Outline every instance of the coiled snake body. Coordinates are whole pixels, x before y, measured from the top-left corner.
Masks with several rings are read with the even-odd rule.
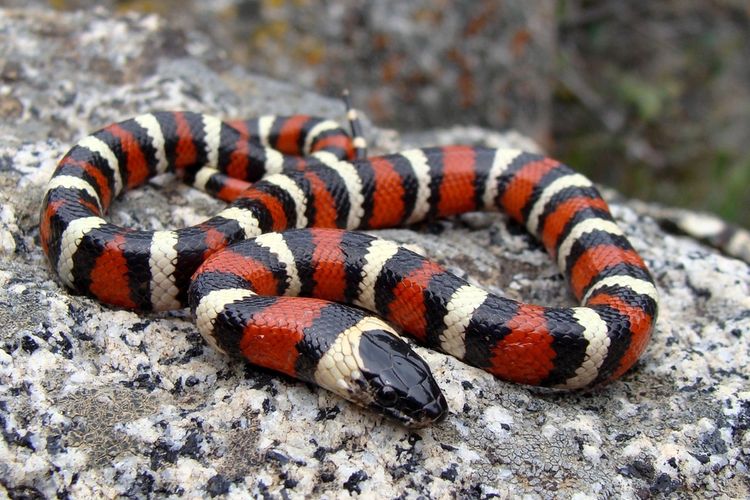
[[[443,418],[448,407],[428,367],[398,335],[397,330],[504,379],[525,384],[578,388],[614,379],[631,367],[646,347],[657,315],[657,293],[647,268],[612,219],[607,206],[589,180],[552,159],[515,150],[460,146],[418,149],[355,161],[352,139],[333,122],[305,116],[266,117],[242,121],[223,121],[207,115],[187,112],[163,112],[143,115],[109,126],[81,140],[61,160],[49,184],[41,210],[40,236],[50,264],[67,287],[110,305],[146,312],[190,306],[205,341],[223,352],[244,356],[251,362],[308,381],[418,428]],[[539,238],[568,281],[581,307],[551,308],[521,303],[488,293],[443,270],[438,265],[394,243],[349,230],[391,227],[476,210],[502,210]],[[110,224],[102,217],[116,196],[163,172],[178,171],[188,182],[232,203],[224,210],[200,225],[174,231],[137,231]]]

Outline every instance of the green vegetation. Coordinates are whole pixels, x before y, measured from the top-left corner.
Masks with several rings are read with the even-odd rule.
[[[558,5],[559,41],[558,80],[554,103],[553,124],[558,156],[582,169],[596,180],[614,186],[628,195],[672,205],[710,211],[747,228],[750,224],[750,58],[750,10],[744,2],[727,0],[711,2],[622,2],[615,0],[559,0]]]

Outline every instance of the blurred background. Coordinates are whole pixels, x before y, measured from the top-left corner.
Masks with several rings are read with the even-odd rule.
[[[44,7],[65,10],[103,8],[114,12],[135,11],[160,14],[174,33],[174,46],[190,43],[191,33],[201,33],[213,39],[225,52],[226,59],[215,64],[237,63],[253,71],[336,96],[345,85],[353,90],[355,102],[378,126],[410,131],[460,124],[518,130],[539,142],[550,154],[569,163],[596,180],[631,196],[687,208],[711,211],[746,228],[750,219],[750,3],[746,0],[631,0],[370,0],[218,0],[214,1],[80,0],[4,0],[0,5]]]

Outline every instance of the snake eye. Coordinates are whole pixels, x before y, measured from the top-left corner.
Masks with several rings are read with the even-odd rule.
[[[398,399],[398,395],[397,391],[393,388],[389,386],[382,386],[377,392],[375,397],[378,403],[384,407],[391,407],[396,403]]]

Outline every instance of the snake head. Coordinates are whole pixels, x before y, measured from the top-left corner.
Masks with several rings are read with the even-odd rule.
[[[323,377],[317,377],[318,384],[357,404],[367,407],[396,420],[411,428],[421,428],[440,421],[447,415],[447,403],[426,362],[420,357],[384,323],[375,318],[368,318],[372,324],[365,328],[339,338],[329,353],[333,362],[322,360],[329,368]],[[347,356],[348,363],[334,362],[338,348],[352,356]],[[342,343],[350,344],[342,347]]]
[[[364,334],[360,343],[361,353],[367,369],[362,374],[372,398],[369,407],[397,420],[410,427],[423,427],[442,420],[447,414],[447,403],[426,362],[420,357],[402,340],[387,331],[369,331]]]

